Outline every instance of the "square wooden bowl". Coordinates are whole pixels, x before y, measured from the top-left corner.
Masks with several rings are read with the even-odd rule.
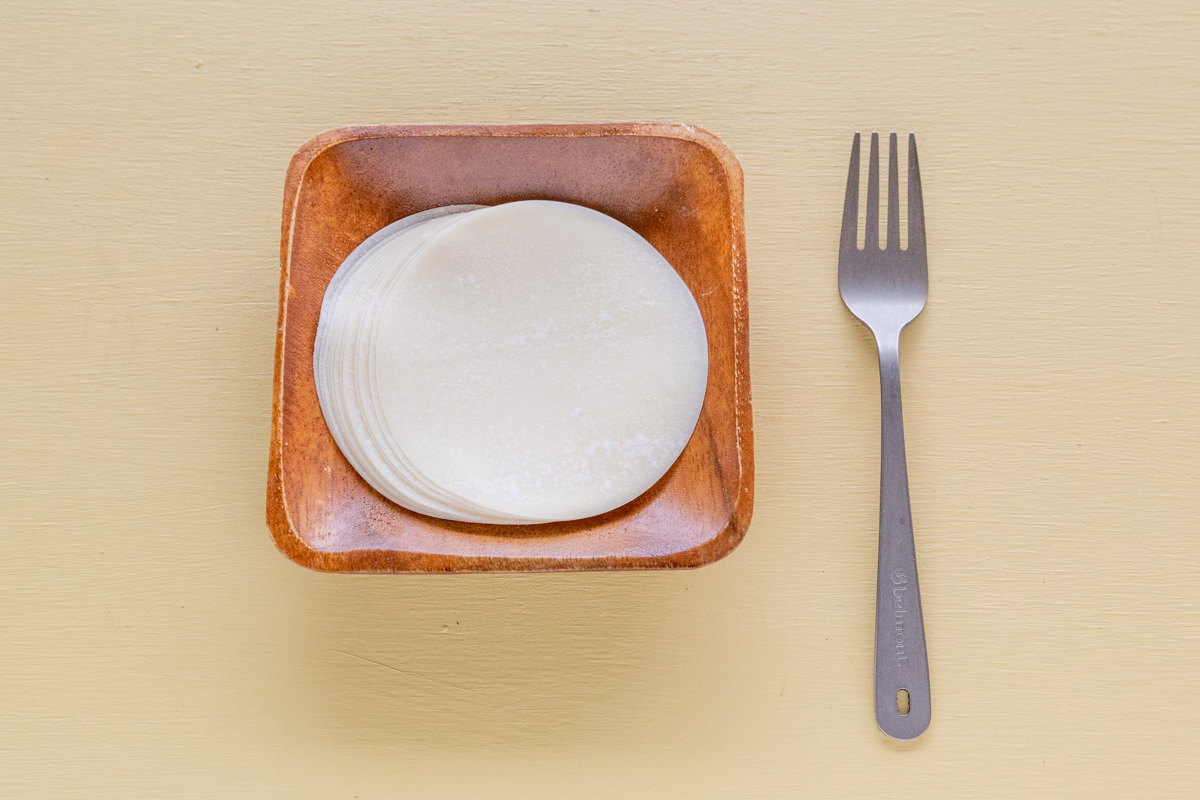
[[[621,123],[617,124],[492,126],[375,126],[338,128],[316,136],[296,153],[287,172],[282,225],[281,272],[267,511],[268,523],[278,548],[297,563],[317,570],[351,572],[531,571],[695,567],[720,559],[740,542],[749,523],[753,501],[753,459],[741,166],[717,138],[690,125]],[[324,291],[345,257],[374,231],[413,212],[453,204],[494,204],[524,199],[548,199],[585,205],[622,221],[651,242],[678,271],[700,305],[709,341],[709,381],[700,420],[680,459],[653,488],[636,500],[607,514],[579,521],[522,526],[457,523],[424,516],[395,505],[375,492],[343,458],[324,422],[314,385],[313,346]]]

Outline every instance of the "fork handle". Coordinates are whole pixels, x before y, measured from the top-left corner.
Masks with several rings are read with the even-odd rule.
[[[903,740],[913,739],[925,731],[931,719],[929,675],[910,508],[902,414],[899,360],[899,331],[892,336],[877,335],[880,371],[882,436],[880,508],[875,651],[875,694],[876,716],[879,727],[888,736]],[[908,692],[908,713],[900,714],[900,690]]]

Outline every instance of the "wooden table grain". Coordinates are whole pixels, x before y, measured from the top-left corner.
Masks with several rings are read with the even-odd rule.
[[[3,1],[0,13],[0,485],[4,554],[0,567],[0,796],[51,798],[373,798],[1195,797],[1200,777],[1200,491],[1200,7],[1182,0],[860,3],[496,2],[101,3]],[[315,132],[343,124],[593,122],[686,121],[715,133],[739,156],[744,172],[756,477],[755,518],[738,550],[703,570],[596,574],[413,576],[325,575],[298,568],[275,550],[264,521],[281,202],[287,160]],[[933,725],[909,745],[886,740],[873,724],[871,678],[878,469],[878,387],[870,339],[837,299],[836,253],[846,166],[854,130],[915,130],[920,143],[929,241],[930,302],[902,342],[909,471],[931,663]]]

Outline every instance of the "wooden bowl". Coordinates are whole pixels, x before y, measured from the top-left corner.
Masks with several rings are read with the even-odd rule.
[[[267,511],[268,523],[278,548],[296,563],[318,570],[345,572],[531,571],[695,567],[723,558],[740,542],[749,523],[753,501],[753,458],[741,169],[734,155],[715,137],[690,125],[622,124],[495,126],[375,126],[338,128],[316,136],[297,151],[287,172],[282,225],[281,272]],[[656,485],[632,503],[600,516],[572,522],[516,526],[457,523],[424,516],[393,504],[374,491],[343,458],[325,424],[314,385],[313,348],[323,293],[341,262],[361,241],[383,226],[417,211],[453,204],[494,204],[525,199],[559,200],[591,207],[626,223],[653,244],[679,272],[700,305],[709,341],[709,381],[700,420],[680,459]]]

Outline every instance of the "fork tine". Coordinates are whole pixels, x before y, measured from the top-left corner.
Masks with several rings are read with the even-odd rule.
[[[922,193],[919,171],[915,134],[910,133],[909,142],[908,179],[908,250],[923,254],[925,250],[925,230]]]
[[[873,131],[871,140],[870,159],[868,178],[866,213],[866,228],[864,240],[864,245],[867,250],[879,249],[879,160],[878,133]]]
[[[860,135],[856,131],[853,143],[847,182],[841,241],[841,250],[857,249],[858,195],[859,185]]]
[[[899,251],[899,225],[898,150],[896,132],[890,133],[889,152],[888,203],[886,249],[895,251]]]

